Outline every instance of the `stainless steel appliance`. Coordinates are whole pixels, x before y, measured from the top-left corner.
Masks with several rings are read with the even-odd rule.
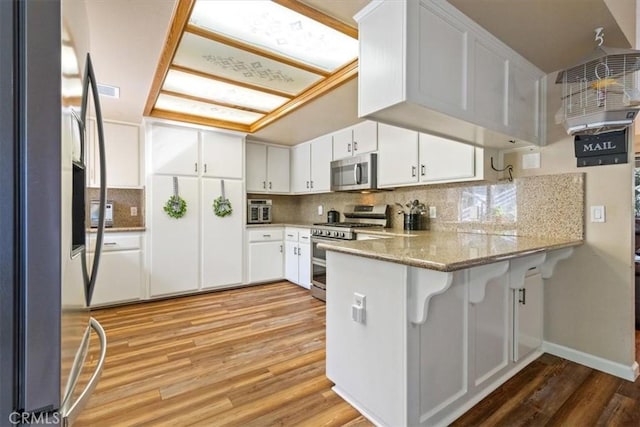
[[[320,243],[341,240],[356,240],[356,229],[367,228],[383,228],[388,225],[389,213],[389,206],[384,204],[380,205],[346,205],[344,212],[344,216],[350,221],[346,222],[334,222],[314,224],[311,230],[311,286],[310,291],[312,296],[324,301],[326,300],[326,251],[319,246]]]
[[[50,0],[45,2],[0,2],[0,141],[0,231],[6,244],[0,248],[0,362],[0,418],[2,424],[42,424],[69,425],[81,410],[99,379],[106,353],[106,337],[98,322],[90,316],[89,307],[98,272],[105,223],[106,181],[103,129],[95,77],[88,51],[88,20],[84,1],[66,0]],[[101,186],[95,254],[90,260],[87,255],[86,175],[91,144],[85,144],[88,115],[96,117],[99,153],[94,158],[100,161]],[[91,329],[97,332],[100,347],[93,372],[87,372],[85,360],[90,344]]]
[[[272,219],[272,200],[268,199],[249,199],[247,203],[248,203],[247,217],[247,223],[250,224],[271,223]]]
[[[97,228],[99,223],[100,205],[100,200],[91,200],[90,205],[90,219],[92,228]],[[113,201],[107,200],[105,204],[105,227],[113,227],[113,210],[114,206]]]
[[[327,222],[330,223],[335,223],[339,222],[340,218],[340,213],[337,211],[333,209],[332,209],[327,212]]]
[[[330,187],[332,191],[354,191],[373,190],[377,189],[377,153],[368,153],[343,159],[332,161],[330,164]]]

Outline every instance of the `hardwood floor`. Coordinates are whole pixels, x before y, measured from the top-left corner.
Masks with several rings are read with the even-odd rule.
[[[372,426],[369,422],[331,390],[332,384],[325,376],[325,305],[309,296],[308,291],[286,282],[99,310],[93,312],[105,329],[109,342],[106,362],[101,381],[75,426],[206,426],[229,425],[256,426],[284,425],[323,426]],[[640,380],[631,383],[550,355],[543,355],[455,422],[454,426],[513,426],[517,425],[612,426],[640,426]]]

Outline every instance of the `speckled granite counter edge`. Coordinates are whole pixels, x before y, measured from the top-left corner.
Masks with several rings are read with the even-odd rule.
[[[525,250],[505,252],[490,256],[473,258],[457,262],[446,263],[442,263],[426,258],[421,258],[409,257],[382,252],[377,251],[365,250],[358,248],[339,246],[339,242],[324,242],[319,244],[319,247],[326,250],[390,262],[416,267],[446,272],[450,272],[520,257],[540,252],[578,246],[583,244],[584,240],[568,240],[552,244],[531,248]],[[394,238],[398,239],[403,239],[410,236]]]
[[[142,232],[146,231],[146,227],[142,226],[138,227],[106,227],[105,229],[105,233],[124,232]],[[87,232],[92,233],[96,233],[98,229],[94,228],[92,228],[87,230]]]

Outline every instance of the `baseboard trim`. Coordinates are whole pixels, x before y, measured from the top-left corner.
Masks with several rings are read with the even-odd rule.
[[[553,343],[544,341],[542,348],[544,352],[584,365],[589,367],[618,377],[630,381],[635,381],[640,374],[639,364],[635,362],[631,365],[625,365],[580,351]]]

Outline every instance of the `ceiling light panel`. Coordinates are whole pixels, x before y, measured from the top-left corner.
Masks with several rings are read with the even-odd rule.
[[[174,57],[174,64],[239,82],[255,86],[274,90],[293,95],[297,94],[321,79],[319,75],[297,68],[230,46],[220,43],[189,33],[185,33]]]
[[[259,46],[264,49],[327,71],[332,71],[356,59],[358,54],[358,41],[347,35],[299,13],[270,1],[260,0],[224,0],[210,1],[198,0],[194,6],[190,19],[190,24],[237,39],[243,42]]]
[[[230,108],[193,100],[183,98],[165,94],[160,94],[155,105],[156,109],[168,111],[219,120],[234,122],[248,125],[262,118],[265,114],[261,114],[243,110]]]
[[[167,75],[162,89],[166,91],[176,92],[195,97],[206,98],[216,102],[235,105],[256,110],[267,112],[271,111],[279,107],[290,99],[283,97],[242,87],[176,70],[170,70]]]

